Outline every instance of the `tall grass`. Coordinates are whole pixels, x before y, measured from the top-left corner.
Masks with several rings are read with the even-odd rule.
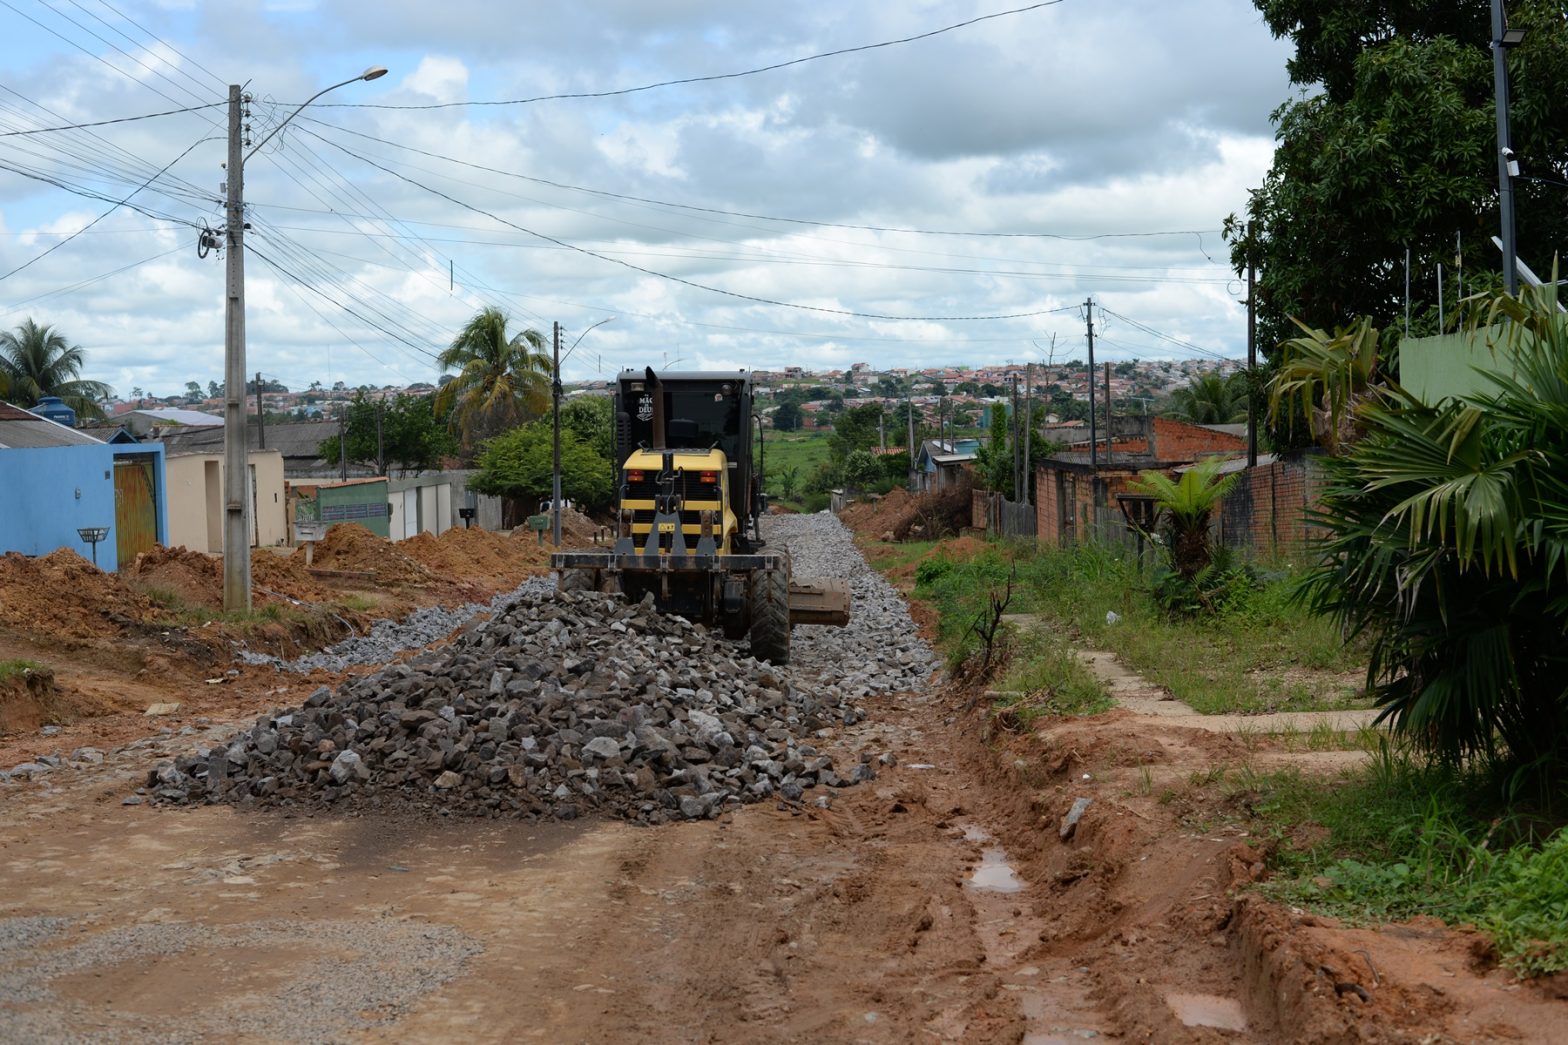
[[[1202,713],[1316,710],[1361,705],[1360,688],[1337,676],[1360,671],[1365,662],[1362,650],[1346,647],[1331,621],[1309,614],[1293,601],[1294,577],[1284,572],[1264,573],[1259,587],[1240,587],[1228,594],[1212,617],[1174,619],[1148,595],[1148,579],[1132,553],[1107,545],[1086,544],[1060,549],[1001,544],[967,563],[950,563],[938,558],[921,567],[916,594],[934,601],[941,614],[941,636],[951,661],[961,661],[973,654],[974,640],[961,638],[984,608],[986,593],[1017,570],[1010,612],[1039,614],[1082,642],[1114,651],[1125,664]]]
[[[1246,801],[1277,844],[1269,861],[1275,873],[1260,889],[1271,898],[1338,917],[1352,924],[1369,924],[1429,915],[1453,924],[1470,923],[1492,935],[1503,964],[1526,976],[1568,970],[1568,831],[1519,811],[1501,815],[1484,800],[1496,790],[1487,787],[1484,768],[1464,770],[1426,765],[1384,739],[1369,766],[1326,780],[1291,771],[1250,777]],[[1317,841],[1293,843],[1307,824],[1323,828]]]

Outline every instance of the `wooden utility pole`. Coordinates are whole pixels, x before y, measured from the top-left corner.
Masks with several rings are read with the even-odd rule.
[[[552,388],[553,466],[552,499],[551,506],[553,543],[558,549],[561,543],[561,501],[562,497],[560,419],[561,401],[563,389],[560,371],[560,350],[561,330],[559,322],[553,324],[553,371]]]
[[[1113,462],[1113,453],[1112,446],[1114,438],[1114,429],[1112,417],[1111,363],[1107,362],[1104,365],[1104,386],[1106,441],[1106,463],[1109,468]]]
[[[1095,416],[1094,357],[1094,330],[1092,318],[1093,301],[1090,297],[1085,304],[1085,313],[1087,329],[1088,361],[1088,400],[1091,467],[1098,467],[1099,459]]]
[[[1035,441],[1035,401],[1032,396],[1035,392],[1035,365],[1031,361],[1024,369],[1024,484],[1020,489],[1019,504],[1029,504],[1029,489],[1032,485],[1033,473],[1029,471],[1029,451]]]
[[[1247,229],[1247,342],[1248,364],[1247,389],[1247,467],[1252,468],[1257,466],[1257,427],[1256,332],[1255,283],[1255,266],[1251,224]]]
[[[258,438],[258,449],[265,449],[264,410],[262,376],[261,372],[256,373],[256,403]]]

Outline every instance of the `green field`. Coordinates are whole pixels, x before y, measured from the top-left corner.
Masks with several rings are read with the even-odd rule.
[[[777,490],[776,479],[785,468],[797,468],[798,482],[802,487],[820,465],[828,461],[830,429],[796,432],[777,432],[770,429],[765,434],[765,471],[770,480],[766,485],[769,490]]]

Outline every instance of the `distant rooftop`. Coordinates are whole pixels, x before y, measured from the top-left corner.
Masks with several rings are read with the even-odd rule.
[[[205,412],[181,408],[169,407],[165,408],[137,409],[131,412],[163,423],[194,426],[202,426],[223,425],[223,418]]]
[[[24,409],[0,402],[0,449],[9,448],[25,449],[75,445],[101,444],[103,441],[85,433],[62,425]]]

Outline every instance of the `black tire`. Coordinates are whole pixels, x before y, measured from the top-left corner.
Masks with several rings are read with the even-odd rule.
[[[753,578],[751,589],[750,651],[753,657],[778,665],[788,665],[790,657],[790,629],[788,603],[789,571],[787,567],[769,571],[760,571]]]
[[[565,592],[583,592],[595,590],[593,571],[586,569],[566,569],[559,572],[558,591]]]

